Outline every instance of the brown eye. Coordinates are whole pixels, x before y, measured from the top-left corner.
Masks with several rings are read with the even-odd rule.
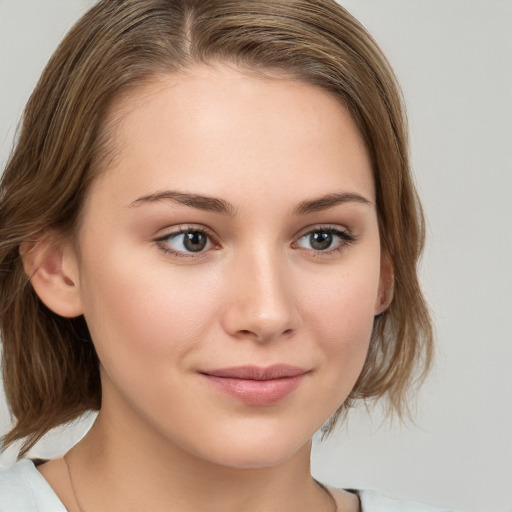
[[[193,253],[200,253],[212,248],[214,244],[207,233],[198,229],[188,229],[169,234],[157,240],[160,246],[164,251],[185,255]]]
[[[186,249],[191,252],[197,252],[201,251],[206,247],[208,240],[205,234],[198,231],[189,232],[183,233],[184,239],[183,244]]]

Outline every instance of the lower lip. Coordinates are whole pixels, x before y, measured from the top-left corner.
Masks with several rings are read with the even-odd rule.
[[[253,380],[236,378],[220,377],[203,374],[212,385],[232,396],[238,399],[247,405],[258,406],[272,405],[277,403],[293,392],[301,383],[306,374],[276,379],[264,380]]]

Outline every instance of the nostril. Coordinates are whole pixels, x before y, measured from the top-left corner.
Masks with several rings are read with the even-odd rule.
[[[274,338],[274,335],[270,335],[247,329],[242,329],[238,331],[238,336],[243,337],[254,337],[260,339]],[[293,333],[293,329],[287,329],[281,332],[281,336],[288,336],[292,334]]]

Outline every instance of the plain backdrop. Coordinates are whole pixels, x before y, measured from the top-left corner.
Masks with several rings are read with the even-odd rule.
[[[415,424],[402,426],[396,423],[384,426],[378,410],[370,416],[361,409],[328,442],[315,442],[312,464],[316,478],[341,487],[374,488],[387,494],[448,506],[468,512],[512,512],[512,206],[512,0],[349,0],[341,2],[367,26],[386,52],[402,84],[409,111],[414,170],[428,219],[428,243],[422,267],[422,280],[436,323],[438,349],[435,369],[419,396]],[[24,105],[46,61],[69,27],[94,2],[86,0],[0,0],[0,168],[4,168]],[[44,457],[59,454],[79,437],[88,419],[72,431],[56,432],[33,452]],[[5,403],[0,400],[0,433],[7,430],[10,420]],[[12,449],[0,456],[0,463],[7,464],[14,456]]]

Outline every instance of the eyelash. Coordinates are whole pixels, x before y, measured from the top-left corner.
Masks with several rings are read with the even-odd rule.
[[[156,239],[155,242],[159,249],[166,253],[171,254],[176,257],[191,258],[197,257],[203,255],[205,251],[198,251],[197,253],[191,252],[178,251],[171,248],[167,242],[169,239],[178,237],[180,235],[188,233],[199,233],[207,238],[214,246],[214,248],[219,248],[220,244],[211,232],[203,227],[195,226],[182,226],[176,231],[172,231]]]
[[[166,253],[171,254],[176,257],[185,258],[196,258],[202,256],[206,251],[191,252],[179,251],[171,248],[167,242],[171,238],[175,238],[183,234],[190,233],[198,233],[206,237],[214,247],[214,249],[219,249],[221,245],[217,238],[208,230],[203,227],[197,226],[181,226],[177,231],[172,231],[154,240],[159,249]],[[335,247],[323,250],[305,249],[310,252],[316,257],[327,257],[330,255],[344,251],[347,247],[357,241],[356,237],[347,230],[344,230],[337,227],[329,226],[318,226],[303,232],[292,245],[296,247],[298,242],[315,233],[325,233],[336,236],[341,240]]]
[[[327,233],[327,234],[336,236],[341,240],[334,247],[323,250],[305,249],[312,253],[316,257],[327,257],[334,254],[341,253],[357,240],[355,236],[345,229],[341,229],[338,227],[320,225],[313,228],[309,228],[298,237],[296,242],[292,245],[296,245],[300,241],[315,233]]]

